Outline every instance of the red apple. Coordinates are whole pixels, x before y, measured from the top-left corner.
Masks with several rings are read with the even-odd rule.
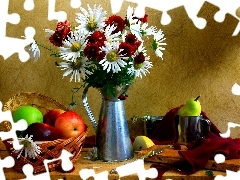
[[[58,136],[59,134],[56,128],[44,123],[40,123],[36,122],[38,123],[33,123],[30,125],[28,127],[24,132],[24,138],[28,133],[28,136],[32,135],[33,137],[32,139],[35,141],[52,141],[58,139]]]
[[[61,109],[54,109],[50,110],[46,113],[44,114],[43,119],[43,123],[53,126],[55,125],[55,122],[57,118],[60,114],[64,113],[65,111]]]
[[[58,116],[55,122],[55,126],[57,129],[59,133],[60,138],[67,139],[67,138],[76,137],[78,136],[85,131],[85,124],[83,118],[77,113],[73,111],[66,111]]]

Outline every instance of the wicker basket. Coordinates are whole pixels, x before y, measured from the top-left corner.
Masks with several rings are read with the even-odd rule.
[[[14,158],[15,164],[13,168],[22,173],[22,167],[26,164],[31,164],[34,169],[34,173],[45,172],[46,170],[43,161],[46,159],[55,159],[60,156],[63,149],[67,150],[69,152],[74,155],[70,159],[72,163],[75,163],[81,155],[81,151],[85,141],[85,136],[86,138],[88,132],[88,128],[85,124],[86,128],[84,133],[77,137],[73,137],[68,139],[59,139],[52,141],[45,141],[38,145],[41,149],[41,154],[37,155],[35,159],[27,158],[21,155],[17,158],[19,154],[14,152],[14,149],[11,143],[8,142],[12,139],[4,140],[3,143],[5,144],[8,154]],[[49,110],[56,108],[62,109],[66,111],[68,109],[60,103],[53,99],[41,94],[35,93],[27,92],[25,93],[20,93],[15,95],[6,102],[3,107],[3,111],[10,110],[13,112],[21,105],[31,105],[36,107],[44,114]],[[61,170],[61,161],[57,160],[48,164],[48,170],[51,171],[57,170]],[[11,129],[11,124],[4,122],[3,124],[6,130],[7,131]]]

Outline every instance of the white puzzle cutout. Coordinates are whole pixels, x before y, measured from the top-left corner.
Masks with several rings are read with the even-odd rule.
[[[81,169],[79,172],[80,177],[84,180],[86,180],[91,177],[95,178],[93,179],[96,180],[108,180],[108,171],[104,171],[99,173],[95,173],[95,170],[93,169]]]
[[[158,176],[158,172],[157,172],[156,168],[151,168],[147,170],[145,169],[144,164],[144,159],[139,159],[132,162],[116,168],[117,173],[118,171],[119,177],[120,178],[126,176],[132,175],[133,174],[137,174],[139,179],[140,180],[145,180],[147,178],[156,178]]]
[[[0,55],[6,60],[15,53],[17,53],[21,61],[24,62],[28,60],[30,56],[25,50],[25,47],[31,43],[33,39],[35,34],[35,30],[33,27],[29,26],[25,28],[25,38],[18,38],[6,37],[6,23],[14,24],[18,24],[21,19],[20,15],[16,13],[8,14],[9,0],[1,0],[0,4]],[[197,28],[202,29],[206,26],[206,20],[203,18],[197,16],[198,13],[202,6],[205,1],[203,0],[198,0],[194,1],[190,0],[150,0],[146,1],[140,0],[125,0],[127,2],[132,2],[137,4],[136,10],[139,15],[143,15],[146,7],[158,10],[163,12],[162,16],[159,22],[165,25],[171,23],[171,18],[167,11],[177,8],[183,5],[189,17]],[[216,0],[209,0],[207,1],[219,7],[221,9],[215,14],[214,19],[218,22],[224,21],[226,13],[228,13],[232,15],[239,20],[239,18],[236,14],[237,9],[240,7],[240,0],[230,0],[226,1]],[[1,112],[2,106],[1,102],[0,117],[0,122],[4,120],[9,120],[13,126],[12,130],[9,132],[0,132],[0,137],[3,139],[9,138],[13,138],[14,142],[13,146],[17,149],[21,147],[16,139],[16,130],[23,130],[27,128],[23,123],[17,124],[12,121],[11,113],[7,112]],[[48,11],[48,16],[49,20],[58,20],[67,18],[67,13],[63,11],[55,12],[55,5],[58,0],[49,0]],[[234,172],[226,170],[227,175],[225,177],[221,176],[217,176],[214,178],[218,180],[223,179],[240,179],[240,171]],[[111,4],[113,14],[119,12],[124,1],[124,0],[109,0]],[[25,0],[23,7],[28,11],[35,9],[34,0]],[[81,6],[81,0],[69,0],[72,8],[77,8]],[[0,161],[4,161],[4,165],[10,167],[12,164],[11,156]],[[234,84],[232,89],[232,93],[236,95],[240,95],[240,91],[236,91],[236,89],[240,88],[238,84]],[[238,36],[240,28],[239,22],[232,36]],[[216,161],[221,160],[218,162],[223,161],[222,157],[216,157]],[[230,128],[225,135],[226,136],[230,135]],[[230,126],[240,126],[237,124],[233,124],[232,125],[230,121]],[[29,174],[28,173],[29,179],[35,178]],[[12,44],[14,44],[16,48],[12,48]],[[4,174],[0,174],[0,177],[4,177]],[[124,166],[119,169],[124,168],[128,166]],[[27,170],[30,167],[26,166]],[[4,168],[0,166],[1,170]],[[125,175],[120,173],[121,176]]]
[[[14,161],[13,157],[9,156],[3,159],[0,158],[0,179],[2,180],[6,180],[3,170],[3,168],[10,168],[14,166]]]
[[[139,16],[143,16],[145,12],[145,7],[157,10],[162,11],[162,16],[160,20],[161,24],[166,25],[170,23],[171,23],[171,18],[169,14],[168,15],[168,11],[176,8],[182,6],[184,7],[189,17],[197,28],[201,29],[205,28],[206,24],[206,20],[202,18],[198,17],[198,13],[202,6],[203,6],[204,2],[208,2],[220,8],[219,12],[216,13],[214,19],[218,22],[223,22],[225,18],[225,15],[228,13],[232,15],[239,20],[240,20],[240,16],[239,18],[236,14],[236,10],[240,7],[240,1],[236,0],[230,0],[226,1],[218,0],[207,0],[209,1],[201,0],[193,0],[195,1],[187,0],[150,0],[146,1],[142,0],[117,0],[119,1],[113,0],[109,0],[111,1],[112,13],[118,13],[121,9],[123,2],[127,2],[136,3],[137,5],[136,9],[139,13]],[[238,23],[238,25],[233,33],[234,36],[238,35],[238,34],[240,30],[240,23]]]
[[[13,139],[13,148],[17,150],[22,148],[22,145],[19,144],[18,138],[16,134],[16,131],[22,131],[26,129],[27,128],[27,124],[25,120],[19,120],[18,122],[14,123],[12,116],[12,114],[10,110],[4,111],[3,113],[2,108],[3,106],[1,101],[0,103],[0,123],[4,121],[9,121],[11,124],[12,127],[9,132],[8,130],[7,132],[0,131],[0,134],[1,140]]]
[[[0,55],[2,55],[5,60],[15,53],[18,53],[19,59],[23,62],[27,61],[30,58],[29,54],[24,48],[32,42],[35,34],[35,29],[32,27],[26,27],[25,30],[25,38],[19,39],[21,38],[18,38],[6,37],[6,24],[9,23],[13,24],[17,24],[19,23],[21,18],[20,18],[19,14],[15,13],[11,14],[8,14],[8,10],[9,0],[1,0],[0,11],[0,40]],[[11,48],[14,43],[15,48]]]
[[[138,175],[139,180],[144,180],[147,178],[156,178],[158,174],[156,168],[145,169],[144,162],[144,160],[142,159],[138,159],[134,161],[118,167],[116,169],[117,174],[118,172],[119,178],[120,178],[131,175],[136,174]],[[104,171],[100,173],[97,173],[93,170],[95,169],[83,169],[79,171],[79,173],[80,177],[84,180],[86,180],[91,177],[92,177],[96,180],[108,180],[108,171]]]
[[[62,170],[66,171],[70,171],[73,167],[73,165],[71,161],[70,162],[70,157],[73,156],[73,155],[66,150],[63,149],[61,154],[58,158],[50,160],[44,160],[44,164],[46,171],[46,172],[35,175],[33,173],[33,169],[32,165],[28,164],[24,165],[22,169],[24,174],[26,175],[26,178],[20,180],[50,180],[50,176],[49,172],[48,163],[55,162],[53,161],[61,160],[61,164]]]

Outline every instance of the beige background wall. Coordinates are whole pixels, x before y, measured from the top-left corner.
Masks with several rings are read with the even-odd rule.
[[[161,12],[150,9],[145,9],[149,17],[149,24],[162,29],[166,37],[167,46],[164,55],[164,60],[156,59],[154,55],[151,55],[154,66],[151,70],[150,74],[142,79],[138,79],[131,87],[129,91],[129,97],[125,102],[127,115],[128,119],[135,115],[140,117],[146,114],[153,115],[163,115],[169,110],[186,102],[189,98],[201,95],[201,100],[202,108],[213,122],[217,125],[222,132],[226,132],[227,122],[231,122],[240,123],[240,96],[233,95],[231,92],[232,85],[236,82],[240,82],[240,36],[231,36],[239,21],[232,16],[228,15],[223,23],[216,22],[213,17],[218,10],[218,8],[206,2],[199,15],[207,20],[207,26],[201,30],[195,27],[193,23],[188,17],[183,7],[172,10],[168,13],[172,16],[172,22],[168,25],[164,26],[159,23],[161,16]],[[36,63],[30,60],[24,63],[20,62],[16,53],[7,60],[0,58],[0,70],[1,74],[0,79],[0,101],[5,102],[14,94],[21,92],[38,92],[49,96],[66,105],[71,101],[71,88],[78,86],[78,84],[69,82],[69,77],[62,79],[62,71],[54,66],[55,59],[49,56],[49,51],[42,51],[40,60]],[[47,16],[48,0],[35,1],[35,9],[32,11],[24,11],[23,6],[24,0],[18,0],[18,4],[10,0],[9,9],[9,13],[18,13],[21,17],[21,22],[17,25],[7,24],[7,36],[19,38],[24,34],[24,30],[26,26],[33,26],[36,30],[35,38],[42,44],[50,45],[47,41],[43,29],[48,28],[55,29],[56,21],[48,21]],[[72,9],[69,4],[70,0],[57,0],[56,11],[66,11],[68,15],[68,19],[74,24],[75,13],[80,11],[77,9]],[[100,97],[98,93],[95,89],[90,89],[89,96],[89,102],[92,108],[94,115],[98,115],[100,101]],[[87,4],[93,5],[98,3],[111,14],[110,2],[107,0],[98,0],[92,1],[82,0],[82,5],[85,9]],[[83,116],[86,122],[90,127],[90,123],[83,106],[79,106],[76,110]],[[126,9],[129,3],[125,2],[119,15],[125,16]],[[239,127],[233,130],[232,137],[240,137]],[[141,133],[141,131],[132,129],[130,132]],[[81,101],[81,93],[78,93],[79,101]],[[134,8],[137,4],[131,4]],[[92,128],[90,134],[93,134]]]

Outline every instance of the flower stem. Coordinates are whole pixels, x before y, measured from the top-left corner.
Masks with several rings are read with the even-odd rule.
[[[52,55],[54,55],[56,57],[60,57],[59,53],[56,52],[50,48],[47,47],[40,44],[36,41],[36,44],[41,47],[53,53]]]

